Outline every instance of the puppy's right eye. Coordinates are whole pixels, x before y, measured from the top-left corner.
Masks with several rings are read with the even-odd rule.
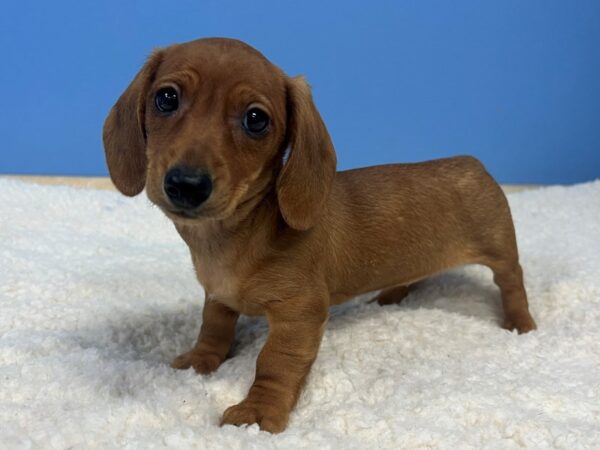
[[[172,87],[166,87],[158,90],[155,97],[155,105],[158,111],[165,113],[170,113],[175,111],[178,109],[179,103],[178,93],[176,89]]]

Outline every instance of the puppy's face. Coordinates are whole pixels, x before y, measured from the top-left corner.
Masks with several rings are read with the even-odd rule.
[[[305,229],[313,225],[318,212],[322,208],[335,172],[335,153],[324,125],[314,105],[307,85],[303,79],[290,78],[255,50],[242,42],[229,39],[202,39],[160,50],[154,53],[112,109],[105,123],[104,144],[111,177],[119,190],[127,195],[136,195],[145,187],[149,198],[173,220],[188,223],[208,219],[222,220],[234,214],[241,204],[275,189],[283,218],[294,228]],[[282,166],[283,154],[290,146],[290,154],[286,166]]]
[[[201,218],[225,219],[234,212],[239,203],[259,193],[273,177],[273,170],[284,145],[286,117],[286,94],[283,74],[259,54],[243,44],[197,41],[169,48],[154,56],[161,59],[144,100],[147,166],[146,189],[149,198],[174,220]]]

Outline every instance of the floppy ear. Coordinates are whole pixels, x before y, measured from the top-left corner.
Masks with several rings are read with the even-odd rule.
[[[145,185],[147,159],[145,149],[146,134],[144,125],[145,111],[145,99],[148,89],[153,81],[154,75],[162,59],[162,54],[159,50],[152,55],[113,107],[104,123],[103,138],[106,159],[111,179],[120,192],[129,196],[137,195],[142,191]]]
[[[290,227],[299,230],[306,230],[314,225],[325,206],[336,171],[336,154],[328,132],[313,102],[310,88],[303,77],[287,78],[288,137],[287,141],[289,156],[279,174],[276,185],[278,201],[283,218]]]

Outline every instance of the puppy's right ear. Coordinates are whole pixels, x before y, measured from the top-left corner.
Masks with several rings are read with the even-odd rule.
[[[161,50],[152,54],[146,63],[113,107],[104,123],[103,138],[106,159],[111,179],[120,192],[131,197],[138,194],[144,189],[146,178],[147,158],[145,149],[146,143],[146,135],[144,123],[145,117],[145,99],[149,88],[153,81],[157,69],[163,57]]]

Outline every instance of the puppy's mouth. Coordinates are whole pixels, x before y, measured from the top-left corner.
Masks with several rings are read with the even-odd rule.
[[[200,213],[196,211],[184,210],[171,209],[167,208],[168,209],[164,209],[165,213],[170,217],[174,218],[191,219],[197,219],[204,216]]]
[[[220,196],[195,208],[178,207],[169,200],[167,195],[163,192],[163,198],[157,204],[169,219],[190,225],[194,222],[205,220],[224,220],[233,215],[240,205],[244,203],[242,199],[247,190],[247,184],[236,189],[230,195]]]
[[[160,205],[160,207],[163,211],[171,220],[184,221],[188,222],[191,221],[196,221],[200,220],[213,219],[218,213],[214,208],[210,208],[202,207],[194,209],[190,209],[178,208],[168,204],[166,205]]]
[[[213,219],[217,219],[221,218],[222,214],[221,208],[208,207],[201,207],[194,209],[189,209],[177,208],[167,203],[166,205],[160,205],[160,207],[170,220],[182,222],[183,221],[187,223],[194,221]]]

